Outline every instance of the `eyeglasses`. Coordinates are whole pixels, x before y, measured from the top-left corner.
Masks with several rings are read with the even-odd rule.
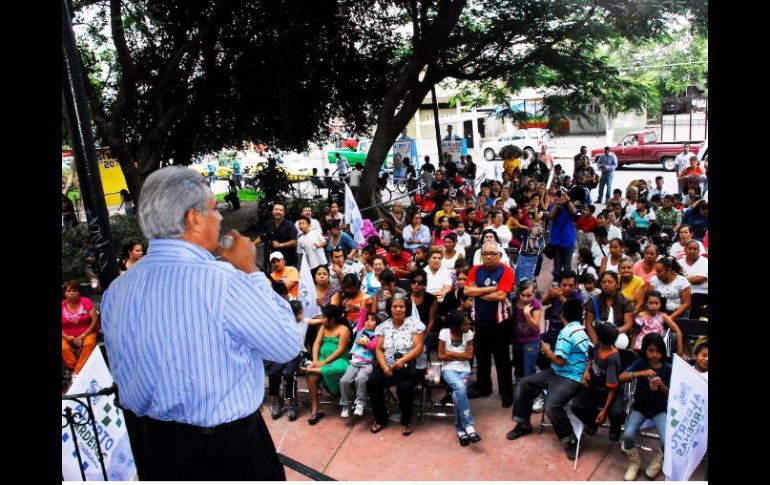
[[[491,257],[500,255],[500,253],[498,252],[482,252],[481,255],[485,257]]]
[[[423,280],[413,280],[412,279],[411,284],[416,285],[423,286],[425,285],[425,281]]]

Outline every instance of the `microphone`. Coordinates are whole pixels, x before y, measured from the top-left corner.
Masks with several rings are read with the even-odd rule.
[[[228,234],[221,237],[219,243],[221,249],[227,249],[233,245],[235,241],[234,240],[233,236],[232,236]]]

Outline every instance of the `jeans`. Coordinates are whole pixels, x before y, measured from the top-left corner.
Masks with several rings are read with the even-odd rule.
[[[642,425],[648,418],[637,411],[632,409],[629,416],[622,438],[625,449],[632,449],[635,445],[635,438],[637,433]],[[661,412],[651,418],[654,423],[659,435],[661,448],[663,450],[665,441],[666,421],[666,412]],[[637,385],[646,385],[645,381],[640,381]]]
[[[548,393],[545,404],[545,412],[553,424],[554,430],[561,442],[567,443],[574,435],[566,410],[566,404],[576,395],[580,388],[580,383],[558,375],[551,368],[529,376],[520,381],[517,390],[513,410],[513,421],[527,425],[530,424],[530,418],[534,401],[543,389],[547,389]]]
[[[352,360],[340,380],[340,392],[341,394],[340,405],[347,406],[351,404],[350,398],[353,382],[355,382],[356,388],[355,400],[356,404],[365,404],[368,397],[367,389],[366,385],[372,373],[373,364],[362,361]]]
[[[598,190],[597,203],[601,203],[603,196],[603,190],[606,185],[606,196],[604,199],[605,201],[611,198],[612,190],[612,182],[614,174],[614,170],[610,170],[612,171],[602,172],[599,181]]]
[[[300,355],[288,362],[282,364],[271,362],[268,374],[268,378],[269,388],[268,395],[272,397],[276,397],[280,396],[280,385],[282,379],[284,384],[284,398],[295,399],[296,388],[295,383],[296,379],[295,375],[303,357]]]
[[[474,422],[471,415],[469,401],[467,395],[467,388],[466,384],[471,372],[467,371],[443,370],[442,375],[445,381],[452,389],[452,396],[455,407],[455,427],[458,432],[463,431],[468,426],[472,426]]]
[[[209,180],[211,184],[212,185],[216,182],[217,178],[215,173],[213,174],[210,173],[209,176]]]
[[[538,359],[540,348],[540,339],[536,340],[538,341],[526,343],[515,343],[514,346],[513,357],[514,373],[517,378],[521,378],[529,376],[536,372],[535,365]]]
[[[556,250],[554,258],[554,266],[552,272],[554,282],[558,282],[562,273],[571,269],[573,255],[575,248],[574,243],[571,247],[567,248],[556,246]]]

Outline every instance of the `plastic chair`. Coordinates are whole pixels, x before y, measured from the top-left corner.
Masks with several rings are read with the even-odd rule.
[[[677,318],[675,321],[682,332],[684,339],[683,345],[686,353],[691,355],[694,348],[695,341],[702,336],[708,336],[708,322],[706,321],[684,318]]]

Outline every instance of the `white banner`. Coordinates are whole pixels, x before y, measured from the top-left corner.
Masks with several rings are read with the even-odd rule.
[[[405,158],[409,158],[414,167],[414,162],[411,160],[412,156],[412,149],[413,141],[396,141],[393,146],[393,170],[403,177],[405,167],[402,161]]]
[[[108,479],[112,481],[133,481],[136,474],[136,469],[122,411],[115,404],[115,395],[97,396],[91,400],[96,426],[96,436],[91,422],[84,426],[74,426],[86,479],[90,481],[104,481],[96,443],[97,435],[102,452]],[[91,355],[67,393],[71,394],[92,393],[113,385],[113,380],[98,346]],[[62,476],[64,481],[82,481],[74,444],[71,426],[62,427]],[[62,416],[68,406],[73,412],[88,417],[87,407],[72,400],[62,400]]]
[[[303,254],[302,256],[303,260],[301,265],[299,283],[298,296],[303,308],[304,317],[311,318],[321,314],[321,310],[317,303],[318,296],[307,259],[307,257]]]
[[[354,197],[350,188],[346,182],[345,187],[345,205],[344,218],[345,224],[350,224],[350,229],[354,237],[355,242],[360,245],[364,244],[366,241],[362,233],[363,224],[363,220]]]
[[[672,376],[670,384],[666,424],[666,432],[663,471],[667,481],[684,481],[688,480],[702,459],[707,449],[708,427],[708,382],[701,374],[678,356],[674,354]]]
[[[458,162],[462,153],[462,139],[458,139],[454,140],[442,140],[442,152],[452,154],[452,162]]]

